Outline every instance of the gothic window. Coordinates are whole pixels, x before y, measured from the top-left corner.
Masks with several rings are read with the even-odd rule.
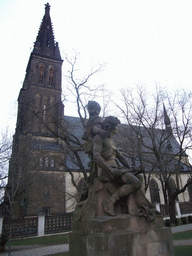
[[[49,158],[47,156],[45,159],[45,167],[49,167]]]
[[[40,167],[44,167],[48,168],[49,167],[54,168],[55,164],[54,159],[49,159],[49,157],[44,157],[46,158],[40,157],[39,160],[39,165]]]
[[[50,47],[50,40],[47,40],[46,42],[46,46],[49,47]]]
[[[39,84],[43,84],[44,78],[44,69],[43,65],[41,65],[39,71]]]
[[[49,70],[49,86],[53,86],[53,72],[54,74],[53,70],[52,66]]]
[[[43,167],[43,157],[40,157],[39,162],[39,166],[42,167]]]
[[[151,202],[152,204],[156,203],[160,203],[159,189],[158,186],[157,182],[153,179],[150,181],[149,188],[150,188]]]
[[[45,123],[46,117],[46,105],[43,105],[43,120]]]
[[[55,167],[54,159],[51,159],[50,162],[50,167],[53,168]]]

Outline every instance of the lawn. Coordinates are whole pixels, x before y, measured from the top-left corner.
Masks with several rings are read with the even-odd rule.
[[[173,234],[172,235],[174,240],[179,240],[192,239],[192,231],[191,230],[189,231],[181,232]]]
[[[65,253],[61,253],[50,255],[48,256],[69,256],[69,252],[63,252]]]
[[[21,239],[16,239],[11,241],[11,246],[29,245],[51,245],[64,244],[68,243],[69,239],[69,238],[68,234],[61,234],[59,235],[55,235],[40,237],[31,238]],[[8,244],[9,243],[5,244],[8,245]]]
[[[192,254],[192,246],[177,246],[179,247],[174,247],[175,252],[175,256],[191,256]]]

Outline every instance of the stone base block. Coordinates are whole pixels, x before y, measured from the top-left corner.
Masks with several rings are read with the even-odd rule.
[[[157,216],[154,222],[149,222],[142,217],[138,217],[126,215],[120,215],[115,217],[111,217],[105,216],[96,218],[92,220],[82,221],[75,221],[73,227],[73,231],[70,235],[70,240],[69,244],[70,248],[70,256],[157,256],[174,256],[174,249],[172,239],[171,229],[164,227],[162,218],[161,216]]]

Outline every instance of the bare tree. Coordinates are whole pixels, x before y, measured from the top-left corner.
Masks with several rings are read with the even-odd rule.
[[[0,145],[0,201],[2,204],[4,196],[4,191],[7,183],[8,171],[8,164],[10,159],[12,146],[12,141],[9,135],[7,130],[6,132],[1,134]]]
[[[77,68],[78,64],[78,55],[74,55],[76,56],[70,59],[66,57],[66,60],[68,64],[68,71],[65,77],[67,83],[67,87],[70,97],[68,101],[72,101],[74,110],[75,108],[76,110],[75,114],[77,114],[79,118],[74,119],[72,124],[68,118],[64,116],[62,120],[56,120],[53,115],[51,110],[56,106],[49,106],[49,109],[46,109],[46,113],[48,122],[43,118],[43,113],[42,113],[34,108],[34,113],[38,118],[41,123],[54,137],[59,138],[63,142],[64,146],[63,154],[64,158],[58,159],[57,160],[60,166],[63,166],[63,169],[70,174],[72,184],[77,190],[81,189],[78,184],[79,182],[79,175],[74,175],[74,173],[81,173],[83,177],[86,182],[88,181],[88,173],[87,158],[84,153],[84,142],[81,138],[85,130],[88,117],[87,108],[87,104],[89,100],[98,100],[103,101],[102,112],[105,113],[108,105],[110,101],[111,93],[105,89],[105,85],[96,85],[94,78],[97,74],[103,70],[104,65],[100,65],[91,68],[87,75],[80,75]],[[64,101],[69,96],[64,96]],[[52,129],[55,125],[58,129]],[[79,133],[80,129],[82,131]]]
[[[191,164],[187,161],[188,157],[185,150],[191,150],[191,142],[192,114],[191,109],[192,105],[191,100],[191,93],[184,92],[176,92],[172,99],[167,92],[156,89],[156,94],[150,97],[149,98],[144,88],[138,87],[134,90],[121,90],[123,106],[117,105],[126,120],[129,125],[129,129],[124,131],[124,135],[132,146],[130,147],[128,152],[130,156],[137,158],[138,162],[146,166],[147,174],[144,174],[145,180],[145,190],[148,188],[152,174],[156,176],[160,181],[164,197],[165,204],[169,202],[171,222],[173,222],[175,218],[174,204],[176,199],[179,194],[184,192],[191,183]],[[183,170],[189,173],[189,178],[187,184],[181,184],[180,179],[179,178]],[[171,179],[176,175],[176,185],[174,189],[171,183]]]
[[[20,150],[16,145],[15,150],[12,151],[12,141],[5,136],[4,135],[3,142],[1,148],[1,157],[2,161],[1,162],[4,168],[6,163],[6,168],[2,174],[2,180],[6,180],[1,187],[1,191],[4,190],[4,195],[2,201],[1,207],[2,207],[3,214],[6,220],[9,220],[9,232],[2,235],[9,239],[9,256],[10,254],[10,247],[12,224],[12,218],[14,214],[15,204],[18,197],[22,194],[26,187],[30,184],[29,179],[26,179],[25,171],[23,172],[24,167],[28,165],[29,156],[27,148],[27,145],[24,145],[23,150]],[[17,144],[17,138],[14,137],[13,142]]]
[[[91,100],[104,99],[102,109],[104,113],[109,103],[111,95],[111,92],[106,90],[105,85],[101,84],[101,85],[95,85],[96,81],[92,78],[103,70],[105,65],[103,64],[104,65],[93,66],[88,73],[89,74],[84,75],[79,75],[78,69],[77,68],[79,55],[77,53],[75,56],[70,59],[66,56],[66,60],[69,66],[68,73],[64,76],[67,80],[67,88],[70,93],[73,97],[72,96],[72,100],[76,105],[77,112],[83,126],[85,128],[86,124],[85,121],[87,117],[87,113],[86,108],[88,101]],[[82,78],[78,77],[82,76]]]

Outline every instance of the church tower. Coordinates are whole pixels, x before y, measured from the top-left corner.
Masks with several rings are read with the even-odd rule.
[[[12,156],[10,162],[8,188],[7,193],[11,192],[12,203],[14,207],[13,215],[15,218],[27,216],[36,215],[41,212],[48,214],[61,213],[65,212],[65,175],[62,164],[64,157],[65,145],[59,140],[59,125],[63,122],[64,108],[61,98],[61,91],[62,61],[58,45],[55,41],[50,14],[50,6],[48,2],[45,6],[45,13],[32,51],[29,60],[24,81],[18,97],[18,111],[16,129],[13,142]]]
[[[42,21],[36,40],[34,44],[34,48],[30,56],[23,85],[18,100],[18,116],[16,132],[20,134],[28,133],[39,135],[47,136],[58,132],[57,126],[52,124],[55,122],[59,122],[63,116],[63,106],[61,102],[61,71],[62,61],[59,50],[58,43],[55,42],[51,20],[50,15],[50,6],[47,2],[45,9],[45,14]],[[49,129],[53,130],[50,133]]]

